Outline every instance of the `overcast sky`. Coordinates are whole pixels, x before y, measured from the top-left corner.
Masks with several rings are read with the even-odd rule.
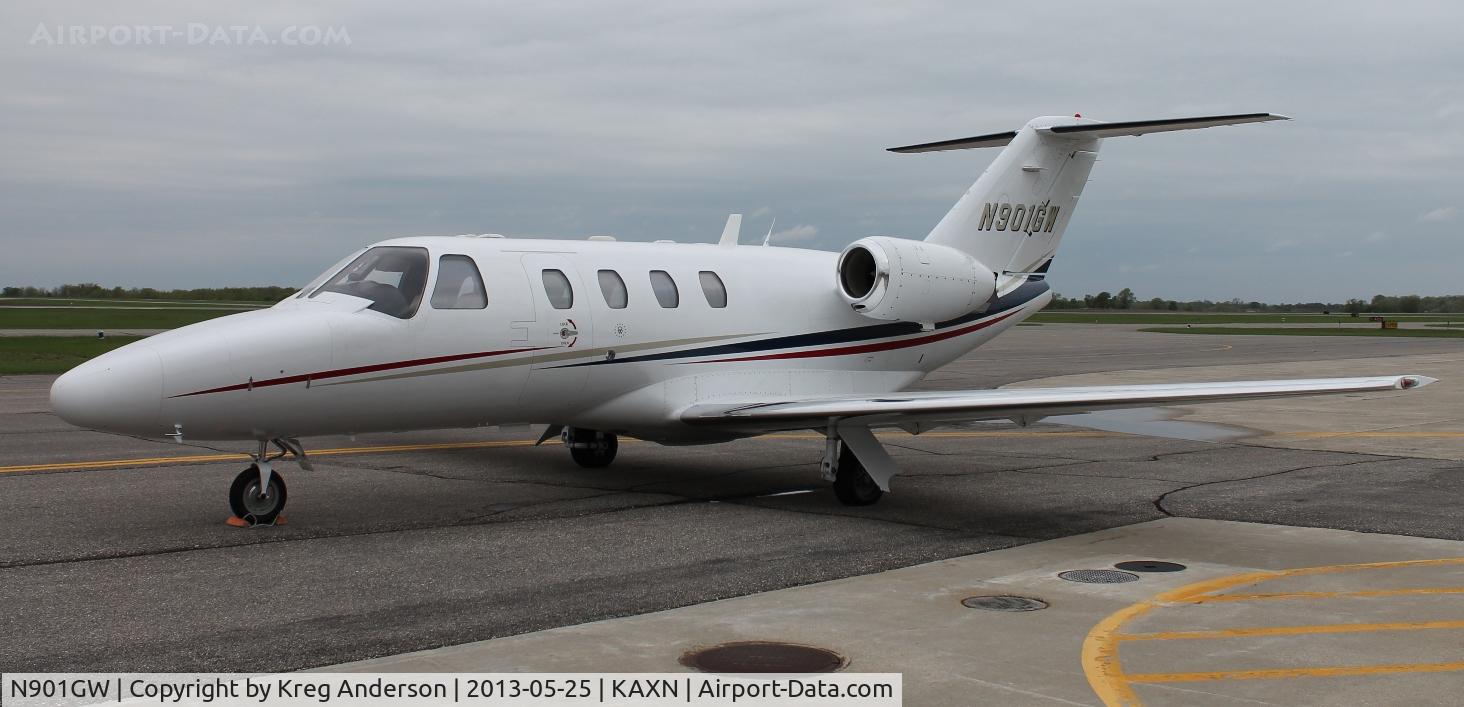
[[[1131,287],[1142,297],[1307,301],[1399,293],[1464,293],[1464,2],[1225,2],[1203,12],[1173,1],[1080,3],[884,2],[562,3],[242,2],[232,11],[194,2],[9,1],[0,12],[0,285],[48,285],[84,281],[127,286],[300,285],[361,244],[403,235],[495,232],[512,235],[715,241],[728,212],[745,212],[744,241],[759,240],[775,216],[780,244],[833,250],[871,233],[922,238],[996,153],[990,150],[896,156],[885,147],[1012,129],[1034,116],[1075,113],[1108,121],[1269,110],[1296,118],[1290,122],[1108,140],[1052,270],[1055,289],[1069,295]],[[290,27],[344,30],[349,42],[305,45],[311,30],[294,29],[295,44],[275,43]],[[170,26],[179,35],[146,43],[113,27]],[[98,44],[72,42],[72,26],[113,32]]]

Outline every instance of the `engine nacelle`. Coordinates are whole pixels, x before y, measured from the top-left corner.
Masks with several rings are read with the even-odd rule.
[[[956,318],[982,308],[992,299],[996,288],[996,274],[969,254],[951,247],[907,239],[876,236],[861,239],[847,246],[838,259],[837,272],[840,295],[858,312],[874,319],[917,322],[927,325]]]

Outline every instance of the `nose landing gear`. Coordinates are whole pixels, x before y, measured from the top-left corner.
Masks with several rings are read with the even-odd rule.
[[[287,490],[283,477],[260,468],[269,466],[266,461],[248,466],[234,479],[229,492],[229,503],[234,516],[248,526],[276,524],[287,500]]]
[[[287,499],[287,488],[283,476],[274,471],[271,462],[289,455],[294,457],[302,469],[309,470],[313,468],[298,440],[290,438],[278,438],[271,441],[281,450],[275,454],[269,454],[269,442],[260,441],[258,453],[251,455],[256,461],[236,476],[229,490],[229,504],[234,515],[228,520],[229,524],[241,527],[269,526],[284,523],[281,515]]]
[[[618,448],[617,435],[600,431],[580,428],[566,427],[562,434],[563,443],[568,447],[575,462],[585,468],[602,468],[608,466],[615,458]]]

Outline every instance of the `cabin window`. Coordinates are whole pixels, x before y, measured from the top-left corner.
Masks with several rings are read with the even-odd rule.
[[[315,297],[325,292],[335,292],[370,300],[369,309],[403,319],[411,318],[419,308],[425,289],[429,264],[427,249],[412,247],[384,246],[369,249],[358,257],[310,296]]]
[[[472,259],[464,255],[444,255],[439,258],[438,274],[430,304],[435,309],[484,309],[487,304],[486,292],[480,273]]]
[[[666,308],[676,308],[679,304],[679,292],[673,279],[666,271],[656,270],[650,272],[650,280],[654,294],[661,307]]]
[[[552,307],[556,309],[569,309],[573,307],[574,299],[574,293],[569,279],[562,271],[555,269],[547,269],[542,271],[542,278],[546,295]]]
[[[713,308],[725,308],[727,304],[727,292],[722,280],[715,272],[707,271],[700,271],[699,276],[701,287],[708,304]]]
[[[618,273],[612,270],[598,270],[598,277],[599,285],[607,306],[613,309],[623,309],[627,307],[628,301],[628,293],[626,285]]]

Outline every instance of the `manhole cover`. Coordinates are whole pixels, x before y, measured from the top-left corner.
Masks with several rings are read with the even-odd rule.
[[[1146,560],[1142,561],[1128,561],[1116,563],[1115,567],[1121,570],[1125,570],[1133,572],[1175,572],[1185,570],[1186,566],[1182,564],[1161,561]]]
[[[1059,577],[1064,580],[1083,583],[1112,584],[1136,581],[1139,577],[1133,573],[1114,570],[1071,570],[1058,573]]]
[[[1016,612],[1023,612],[1040,610],[1048,607],[1047,603],[1041,600],[1027,597],[1007,595],[997,595],[993,596],[973,596],[962,600],[962,604],[969,608],[997,611]]]
[[[797,674],[834,672],[845,666],[845,659],[833,651],[815,647],[788,643],[755,641],[731,643],[690,651],[683,655],[680,662],[684,665],[706,672],[719,673],[784,673]]]

